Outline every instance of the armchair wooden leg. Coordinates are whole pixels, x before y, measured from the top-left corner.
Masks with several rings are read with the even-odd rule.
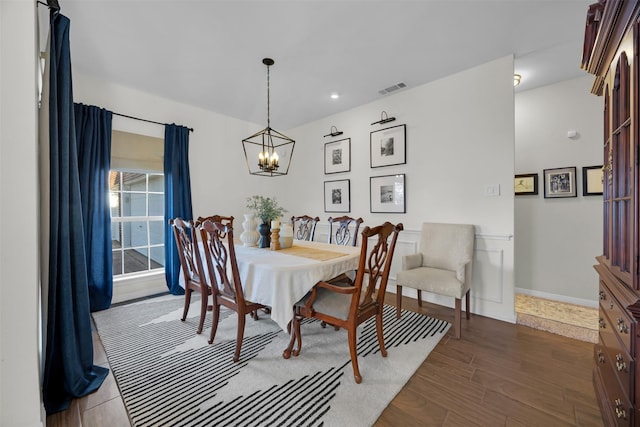
[[[422,307],[422,291],[418,289],[417,292],[418,302],[418,306],[421,307]]]
[[[399,319],[401,316],[402,294],[402,286],[396,285],[396,317]]]
[[[466,301],[465,305],[466,309],[466,318],[467,320],[470,319],[470,289],[469,289],[466,294]]]
[[[356,344],[356,334],[355,327],[348,327],[348,337],[351,359],[352,365],[354,373],[354,379],[357,384],[360,384],[362,380],[359,370],[357,357]]]
[[[455,301],[455,314],[454,318],[455,336],[456,339],[460,339],[461,335],[461,299],[456,298]]]

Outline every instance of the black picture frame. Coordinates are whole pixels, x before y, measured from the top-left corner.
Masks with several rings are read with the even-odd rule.
[[[516,174],[514,177],[514,193],[516,196],[527,195],[538,195],[538,173],[531,173],[527,174]]]
[[[406,125],[402,124],[370,132],[370,164],[371,168],[383,167],[393,165],[406,164]]]
[[[544,198],[566,198],[577,197],[576,167],[563,167],[565,168],[544,169]]]
[[[324,173],[329,174],[345,172],[349,172],[351,169],[351,138],[347,138],[331,142],[325,143],[324,150],[325,159],[324,166]]]
[[[406,213],[406,178],[405,174],[390,175],[370,177],[370,213]]]
[[[345,179],[341,180],[324,181],[324,212],[350,212],[350,179]]]
[[[582,168],[583,196],[594,196],[603,194],[604,176],[603,165],[597,165],[593,166],[587,166]]]

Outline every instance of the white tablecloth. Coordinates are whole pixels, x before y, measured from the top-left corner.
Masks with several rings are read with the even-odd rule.
[[[346,255],[324,261],[319,261],[303,257],[286,254],[279,251],[272,251],[267,248],[245,247],[240,244],[236,244],[235,249],[239,272],[242,282],[246,299],[266,305],[271,306],[271,317],[285,332],[288,324],[293,317],[293,305],[305,295],[318,281],[331,279],[347,271],[357,269],[360,251],[359,247],[331,245],[325,243],[294,240],[294,246],[314,247],[321,250],[344,253]]]

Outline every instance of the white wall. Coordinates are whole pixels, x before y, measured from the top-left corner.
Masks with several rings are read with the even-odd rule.
[[[289,176],[270,178],[249,176],[240,141],[263,126],[244,122],[127,88],[74,73],[74,97],[76,101],[100,106],[116,112],[163,122],[173,122],[196,128],[190,137],[190,160],[194,216],[218,213],[234,215],[241,224],[246,197],[256,194],[276,196],[290,214],[306,213],[320,216],[324,220],[333,214],[324,212],[323,181],[343,178],[351,179],[351,214],[365,218],[365,224],[375,225],[387,219],[406,225],[393,270],[398,268],[401,254],[416,251],[420,225],[423,221],[466,222],[477,225],[476,262],[472,311],[513,322],[513,176],[513,57],[506,57],[490,63],[328,118],[290,130],[278,129],[297,141]],[[378,128],[369,125],[380,116],[382,109],[398,120],[392,124],[407,124],[407,164],[375,169],[369,168],[369,132]],[[407,214],[369,214],[369,176],[406,173]],[[344,174],[324,175],[324,138],[333,124],[352,139],[352,171]],[[163,127],[114,117],[114,129],[163,137]],[[500,185],[500,196],[487,197],[484,190],[487,185]]]
[[[592,77],[587,76],[516,94],[515,101],[516,157],[516,174],[539,173],[539,194],[535,196],[517,196],[515,201],[516,257],[516,286],[519,292],[585,305],[597,306],[598,279],[594,268],[595,256],[602,254],[602,196],[582,196],[582,166],[602,165],[602,137],[603,133],[602,98],[591,94]],[[578,198],[544,199],[543,169],[577,166]],[[569,139],[566,133],[572,129],[578,132],[578,138]]]
[[[35,2],[2,0],[0,4],[0,426],[43,426],[44,414],[40,394],[40,327],[38,227],[37,110],[37,62]]]
[[[324,180],[351,179],[351,216],[362,216],[366,225],[377,225],[384,221],[403,222],[406,231],[401,234],[391,278],[400,266],[401,254],[415,252],[422,222],[458,222],[475,224],[477,236],[472,297],[472,311],[512,322],[514,317],[513,264],[513,172],[514,168],[513,59],[509,56],[448,77],[300,127],[285,133],[297,141],[291,170],[286,182],[286,192],[281,195],[282,204],[295,214],[319,215],[324,221],[316,233],[326,237],[325,219],[336,213],[324,213]],[[385,126],[407,124],[407,164],[380,168],[370,168],[370,132],[382,128],[371,124],[379,119],[383,110],[397,120]],[[407,214],[370,214],[370,176],[406,173]],[[322,137],[329,133],[332,125],[345,133],[336,139],[351,138],[351,172],[324,175],[324,144],[334,139]],[[487,185],[500,185],[500,196],[486,197],[485,192]],[[431,298],[451,306],[454,301]],[[415,291],[404,289],[405,294],[415,297]],[[395,292],[395,286],[390,286],[390,291]]]

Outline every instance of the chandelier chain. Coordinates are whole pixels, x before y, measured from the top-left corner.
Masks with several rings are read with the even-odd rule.
[[[267,65],[267,125],[269,129],[270,127],[270,66]]]

